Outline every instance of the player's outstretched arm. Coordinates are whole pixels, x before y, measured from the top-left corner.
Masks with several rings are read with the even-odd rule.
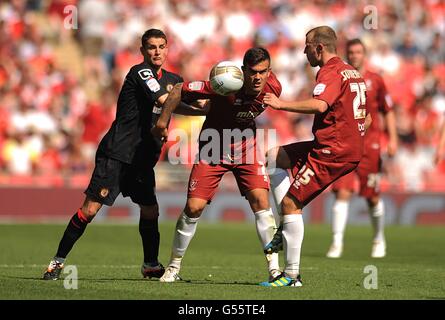
[[[179,105],[174,112],[176,114],[184,115],[189,116],[202,116],[206,115],[209,111],[210,107],[210,100],[206,99],[205,100],[201,99],[200,99],[188,104],[187,104],[181,101]]]
[[[435,153],[434,160],[434,161],[436,165],[444,158],[445,148],[445,121],[442,125],[440,132],[440,136],[438,145]]]
[[[365,122],[365,130],[369,130],[367,129],[371,126],[372,120],[372,118],[371,113],[369,113],[366,115]]]
[[[163,106],[161,114],[155,126],[151,130],[152,135],[162,140],[166,140],[168,136],[168,131],[167,129],[169,120],[172,114],[179,104],[181,100],[181,95],[182,83],[177,83],[173,88],[166,98],[166,100],[163,96],[157,101],[164,105]]]
[[[398,146],[398,141],[397,130],[396,125],[395,114],[393,110],[391,110],[385,114],[385,119],[386,125],[388,132],[389,137],[388,146],[388,151],[387,151],[389,156],[392,157],[396,154]]]
[[[326,111],[328,107],[327,103],[323,100],[311,98],[306,100],[298,101],[285,101],[281,100],[275,95],[271,93],[266,93],[263,102],[267,105],[277,110],[281,110],[291,112],[307,114],[313,114],[322,113]]]

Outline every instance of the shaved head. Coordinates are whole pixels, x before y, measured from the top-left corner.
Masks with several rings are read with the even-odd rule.
[[[320,26],[310,30],[306,35],[306,40],[316,45],[323,44],[327,51],[331,53],[336,53],[337,41],[337,37],[335,31],[331,27],[327,26]]]

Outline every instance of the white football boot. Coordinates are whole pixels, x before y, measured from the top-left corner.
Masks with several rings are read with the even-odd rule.
[[[382,241],[374,241],[373,243],[371,255],[372,258],[382,258],[386,256],[386,244],[385,240],[380,240]]]
[[[162,276],[159,280],[161,282],[167,282],[169,283],[174,282],[178,280],[182,280],[180,276],[179,275],[179,269],[171,266],[168,266],[165,270],[164,274]]]
[[[338,245],[332,244],[329,249],[329,250],[326,255],[326,257],[331,258],[340,258],[342,254],[343,249],[343,245]]]

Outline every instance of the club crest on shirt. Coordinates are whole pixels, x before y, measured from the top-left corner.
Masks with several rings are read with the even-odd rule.
[[[99,193],[102,198],[108,197],[107,196],[109,193],[109,189],[105,188],[102,188]]]
[[[166,90],[167,92],[171,92],[171,91],[173,88],[173,84],[170,84],[170,83],[166,85]]]
[[[189,191],[191,192],[195,190],[198,182],[196,179],[191,179],[189,186]]]

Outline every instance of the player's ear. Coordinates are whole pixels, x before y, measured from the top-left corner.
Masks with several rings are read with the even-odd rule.
[[[144,56],[145,56],[145,52],[144,47],[141,46],[140,49],[140,53]]]
[[[317,53],[320,54],[321,54],[321,53],[323,50],[323,45],[322,44],[318,44],[316,48]]]

